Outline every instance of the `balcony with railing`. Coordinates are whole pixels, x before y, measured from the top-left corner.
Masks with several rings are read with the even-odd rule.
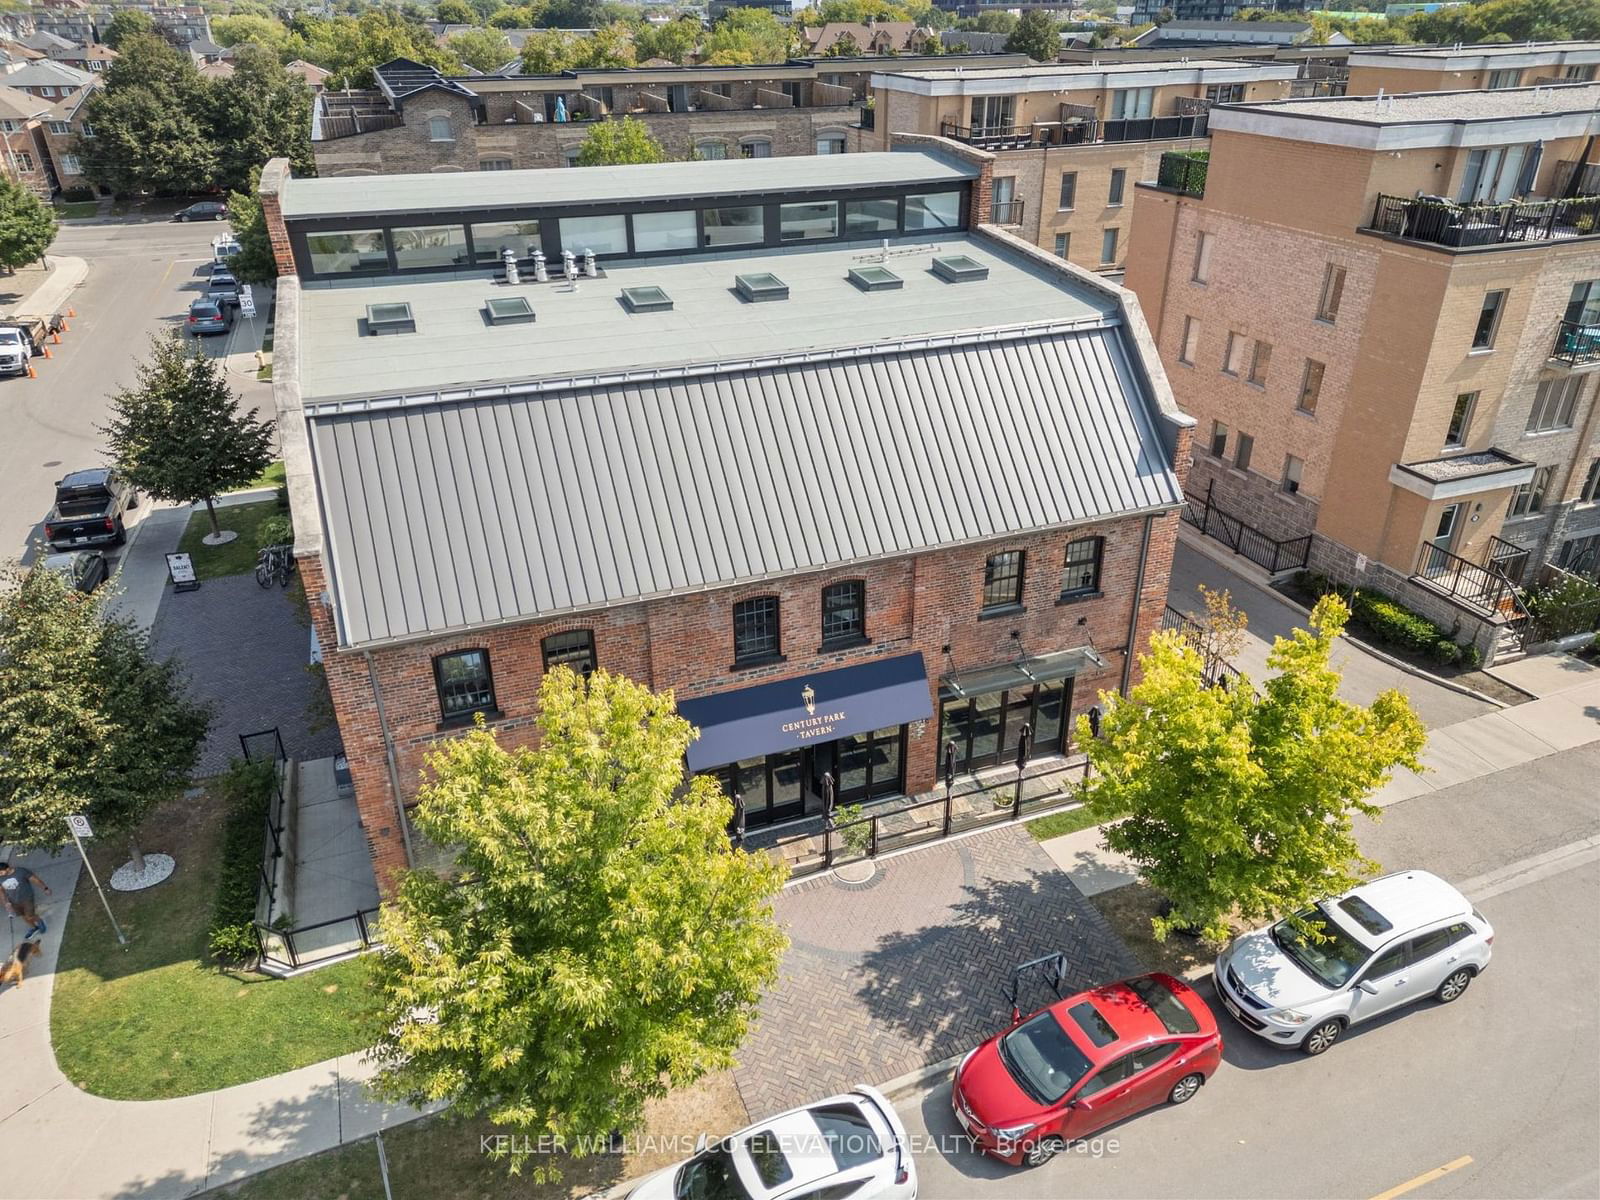
[[[1405,198],[1380,194],[1375,203],[1373,218],[1366,231],[1423,243],[1458,248],[1525,242],[1543,242],[1588,237],[1600,233],[1600,196],[1583,196],[1568,199],[1460,204],[1441,197]]]
[[[1563,321],[1559,324],[1557,335],[1549,357],[1550,364],[1569,370],[1600,365],[1600,323],[1588,323]]]
[[[940,136],[990,151],[1018,150],[1093,144],[1112,144],[1142,141],[1202,138],[1207,136],[1208,112],[1203,112],[1152,118],[1103,120],[1076,112],[1065,112],[1061,121],[1037,121],[1027,125],[966,126],[947,121],[941,122]],[[1063,110],[1078,110],[1085,106],[1063,105]]]
[[[993,202],[991,215],[993,224],[1003,226],[1014,226],[1023,224],[1025,208],[1025,202],[1020,199]]]

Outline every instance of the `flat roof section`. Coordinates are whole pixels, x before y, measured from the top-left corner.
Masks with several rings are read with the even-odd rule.
[[[1567,56],[1566,61],[1591,61],[1586,55],[1600,55],[1600,41],[1571,41],[1435,46],[1351,47],[1350,61],[1355,65],[1451,67],[1459,70],[1481,62],[1526,58],[1533,63]],[[1574,59],[1573,55],[1586,56]]]
[[[802,156],[663,163],[625,166],[290,179],[281,193],[285,220],[348,217],[357,225],[364,218],[412,213],[438,213],[531,206],[636,205],[652,201],[808,191],[821,187],[840,189],[961,183],[978,177],[977,166],[921,148],[826,157]]]
[[[1329,97],[1265,102],[1231,106],[1236,108],[1270,110],[1279,114],[1313,116],[1323,119],[1388,125],[1420,122],[1494,120],[1593,111],[1600,103],[1600,83],[1575,83],[1510,89],[1425,92],[1377,96]]]
[[[305,283],[300,301],[301,390],[306,406],[337,399],[423,393],[467,387],[740,360],[930,337],[964,330],[1110,320],[1117,310],[1114,297],[981,237],[958,233],[890,242],[888,259],[878,262],[881,245],[868,242],[810,248],[799,246],[604,264],[604,278],[580,279],[575,290],[556,274],[550,283],[498,284],[486,273]],[[417,332],[385,336],[365,335],[360,324],[370,305],[409,303]],[[524,295],[534,312],[534,321],[491,327],[482,316],[486,297]],[[738,276],[774,274],[788,290],[788,298],[755,304],[738,294]],[[893,290],[863,291],[847,278],[849,270],[884,265],[904,282]],[[935,273],[934,259],[956,254],[989,269],[986,277],[953,282]],[[672,301],[668,310],[630,312],[621,297],[624,289],[659,287]]]
[[[1035,92],[1101,86],[1155,86],[1197,81],[1233,82],[1297,78],[1298,64],[1224,59],[1180,59],[1102,63],[1063,63],[1015,68],[940,69],[872,75],[872,87],[930,95],[998,94],[1007,91]]]

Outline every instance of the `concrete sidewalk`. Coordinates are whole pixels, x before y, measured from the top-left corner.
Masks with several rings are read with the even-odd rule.
[[[24,315],[43,315],[68,311],[71,294],[87,277],[88,264],[83,258],[72,256],[46,255],[48,270],[34,288],[6,307],[9,313]]]
[[[372,1072],[359,1055],[348,1055],[243,1085],[179,1099],[139,1102],[105,1100],[78,1090],[57,1067],[50,1040],[49,1008],[57,955],[80,865],[76,857],[20,856],[53,890],[40,910],[49,927],[24,986],[0,993],[0,1060],[6,1064],[7,1086],[0,1102],[0,1143],[17,1151],[6,1156],[4,1195],[17,1197],[150,1198],[185,1197],[417,1118],[421,1111],[373,1102],[362,1085]]]

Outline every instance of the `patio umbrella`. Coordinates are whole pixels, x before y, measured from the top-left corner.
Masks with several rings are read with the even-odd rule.
[[[564,97],[558,97],[555,104],[554,113],[554,118],[555,122],[564,123],[568,122],[568,115]]]
[[[1540,138],[1527,154],[1516,187],[1516,195],[1525,197],[1533,192],[1544,150],[1544,142]]]

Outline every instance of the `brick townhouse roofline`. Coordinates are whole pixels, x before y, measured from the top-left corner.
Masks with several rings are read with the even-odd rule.
[[[263,217],[279,275],[284,276],[295,275],[297,271],[286,225],[282,213],[282,190],[291,177],[289,161],[285,158],[273,158],[267,163],[261,173],[258,190]]]

